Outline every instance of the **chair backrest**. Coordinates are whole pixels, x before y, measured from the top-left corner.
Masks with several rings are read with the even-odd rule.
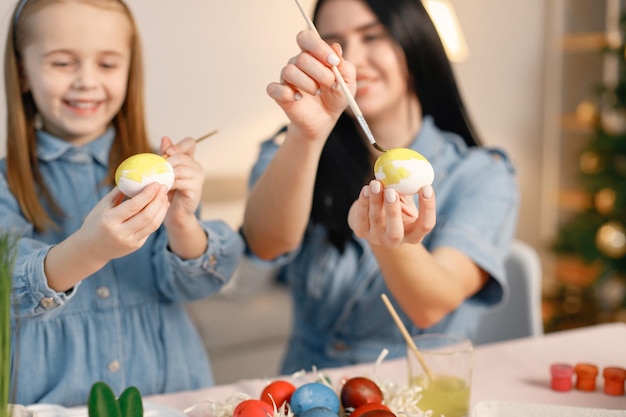
[[[518,240],[514,240],[509,254],[505,262],[506,278],[510,289],[508,297],[499,305],[483,314],[478,326],[473,342],[477,345],[524,337],[544,335],[541,304],[541,291],[542,271],[541,262],[535,249],[525,243]]]

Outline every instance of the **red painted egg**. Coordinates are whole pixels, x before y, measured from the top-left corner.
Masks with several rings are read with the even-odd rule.
[[[273,406],[263,401],[255,399],[249,399],[241,402],[236,406],[233,412],[233,417],[274,417],[274,411]]]
[[[361,415],[361,417],[397,417],[394,413],[389,410],[385,410],[379,409],[377,410],[371,410],[366,412]]]
[[[391,412],[391,410],[385,405],[381,403],[367,403],[361,405],[357,407],[350,413],[350,417],[362,417],[366,413],[372,411]]]
[[[295,391],[296,387],[291,383],[287,381],[283,380],[276,380],[267,385],[262,392],[260,399],[265,402],[273,406],[274,402],[277,408],[281,408],[282,404],[289,401],[293,392]]]
[[[344,408],[355,408],[363,404],[370,403],[382,403],[383,399],[383,393],[375,382],[365,377],[354,377],[347,380],[341,390],[341,401]]]

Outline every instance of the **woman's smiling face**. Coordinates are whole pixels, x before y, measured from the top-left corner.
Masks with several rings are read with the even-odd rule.
[[[329,43],[338,43],[342,46],[344,58],[353,63],[357,71],[357,86],[356,99],[365,117],[371,121],[393,115],[407,107],[410,100],[415,100],[415,96],[409,92],[405,59],[401,49],[365,3],[360,0],[327,0],[319,9],[316,21],[316,25],[321,36]]]

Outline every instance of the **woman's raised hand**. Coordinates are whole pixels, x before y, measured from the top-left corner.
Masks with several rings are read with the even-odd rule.
[[[329,45],[321,39],[315,31],[309,30],[304,30],[297,35],[297,42],[301,52],[297,55],[291,58],[281,71],[280,82],[269,83],[266,90],[269,96],[274,99],[283,110],[291,121],[292,125],[308,137],[319,137],[319,132],[326,132],[330,129],[347,106],[348,102],[337,83],[331,67],[336,65],[352,92],[356,91],[356,72],[354,66],[341,58],[341,47],[337,44]]]

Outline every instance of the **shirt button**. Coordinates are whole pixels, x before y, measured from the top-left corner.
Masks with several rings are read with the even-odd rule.
[[[350,348],[349,347],[346,342],[341,341],[337,341],[334,346],[335,350],[340,351],[346,351]]]
[[[217,258],[216,255],[211,255],[209,258],[209,264],[212,268],[213,267],[215,266],[217,262]]]
[[[55,302],[53,298],[51,297],[44,297],[40,302],[43,308],[47,310],[52,308],[55,306]]]
[[[110,291],[107,287],[103,286],[101,287],[99,287],[96,291],[97,297],[101,299],[106,299],[110,297]]]
[[[74,153],[71,157],[72,162],[82,164],[88,163],[91,160],[90,155],[87,154],[82,152],[76,152],[78,153]]]
[[[107,367],[109,371],[114,373],[119,371],[121,369],[121,365],[119,361],[118,360],[114,360],[109,363]]]

